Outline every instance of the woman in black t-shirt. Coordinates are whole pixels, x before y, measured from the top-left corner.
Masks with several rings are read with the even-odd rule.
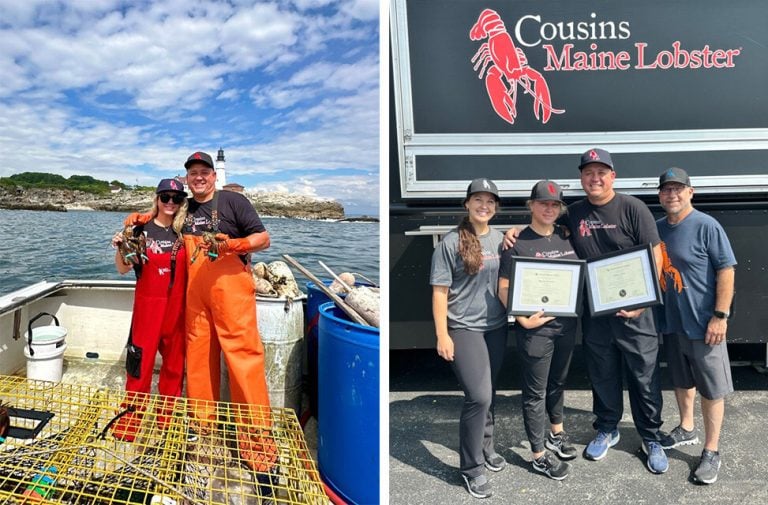
[[[146,245],[145,258],[137,258],[135,254],[124,258],[119,249],[115,256],[115,267],[119,273],[124,274],[133,269],[137,277],[132,318],[126,358],[126,400],[121,407],[127,410],[113,427],[112,434],[118,439],[129,442],[134,440],[146,410],[147,398],[144,394],[150,393],[156,354],[160,352],[162,359],[158,383],[158,393],[168,397],[181,397],[184,375],[185,353],[185,295],[187,280],[187,265],[186,254],[180,234],[188,206],[187,195],[181,183],[175,179],[162,179],[158,185],[149,222],[134,228],[134,233],[143,234]],[[172,401],[163,404],[154,415],[157,423],[161,427],[170,420]],[[113,236],[112,245],[116,248],[123,239],[122,233]]]
[[[515,316],[517,344],[523,363],[523,378],[522,391],[524,424],[531,447],[533,469],[557,480],[563,480],[570,473],[570,465],[557,459],[548,449],[564,460],[576,457],[576,449],[571,445],[563,428],[564,383],[567,376],[575,340],[576,318],[568,318],[547,316],[543,310],[527,317]],[[552,181],[540,181],[533,187],[530,200],[526,203],[531,212],[531,223],[519,235],[513,248],[504,251],[499,276],[499,296],[504,306],[508,306],[508,295],[512,265],[512,256],[577,259],[566,231],[554,223],[565,210],[561,187]]]

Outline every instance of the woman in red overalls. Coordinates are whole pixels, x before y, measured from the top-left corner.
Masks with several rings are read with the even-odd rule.
[[[143,417],[142,394],[134,395],[130,393],[150,393],[155,357],[159,350],[162,358],[158,387],[159,394],[170,397],[181,396],[183,384],[186,334],[184,313],[187,278],[187,265],[185,249],[179,234],[187,211],[187,193],[183,191],[183,185],[175,179],[164,179],[159,182],[151,213],[154,218],[144,225],[135,228],[135,233],[143,233],[146,238],[146,259],[142,261],[137,257],[124,258],[118,250],[115,256],[115,264],[118,272],[124,274],[133,268],[137,277],[132,320],[126,360],[127,377],[126,384],[127,397],[123,407],[129,411],[119,418],[113,430],[113,435],[120,440],[132,441]],[[166,411],[159,414],[158,419],[160,423],[166,420],[172,405]],[[123,238],[119,232],[112,240],[113,246],[117,246]]]

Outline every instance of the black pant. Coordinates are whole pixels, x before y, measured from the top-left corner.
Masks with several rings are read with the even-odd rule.
[[[593,400],[593,412],[596,416],[593,428],[607,433],[615,430],[623,414],[623,389],[622,370],[626,376],[631,410],[636,428],[643,440],[660,440],[659,429],[661,425],[662,398],[659,377],[658,358],[659,340],[656,333],[651,310],[646,309],[637,319],[628,321],[621,317],[609,316],[595,318],[585,317],[583,342],[587,360],[588,373],[592,384]]]
[[[465,330],[448,330],[454,344],[454,360],[452,366],[465,395],[460,421],[460,471],[469,477],[475,477],[483,473],[485,457],[495,452],[493,438],[496,383],[502,364],[506,347],[507,326],[485,332]]]
[[[523,360],[522,379],[522,400],[524,424],[532,452],[536,453],[544,451],[544,440],[550,424],[559,424],[563,422],[564,388],[572,356],[575,338],[575,334],[544,336],[538,335],[534,332],[525,332],[518,329],[516,333],[517,337],[517,347]]]

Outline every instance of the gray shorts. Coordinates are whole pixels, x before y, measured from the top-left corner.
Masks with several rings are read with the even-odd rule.
[[[685,389],[696,388],[704,398],[711,400],[719,399],[734,391],[726,342],[714,346],[708,345],[702,340],[693,340],[682,334],[664,334],[663,339],[667,356],[668,366],[674,387]]]

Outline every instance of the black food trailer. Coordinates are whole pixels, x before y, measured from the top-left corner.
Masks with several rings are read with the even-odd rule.
[[[430,257],[439,237],[456,224],[462,214],[460,204],[469,180],[483,175],[497,182],[503,205],[492,224],[501,228],[529,222],[524,204],[535,181],[547,178],[562,184],[568,202],[583,197],[577,167],[580,154],[593,146],[611,151],[617,172],[615,188],[643,199],[658,218],[662,215],[656,190],[659,173],[675,165],[688,170],[695,188],[694,206],[716,218],[724,226],[737,255],[736,292],[728,339],[732,344],[768,343],[768,276],[765,249],[768,239],[768,4],[760,0],[643,1],[392,0],[390,7],[390,349],[428,348],[435,345],[429,278]],[[757,346],[754,354],[764,361],[764,348]]]

